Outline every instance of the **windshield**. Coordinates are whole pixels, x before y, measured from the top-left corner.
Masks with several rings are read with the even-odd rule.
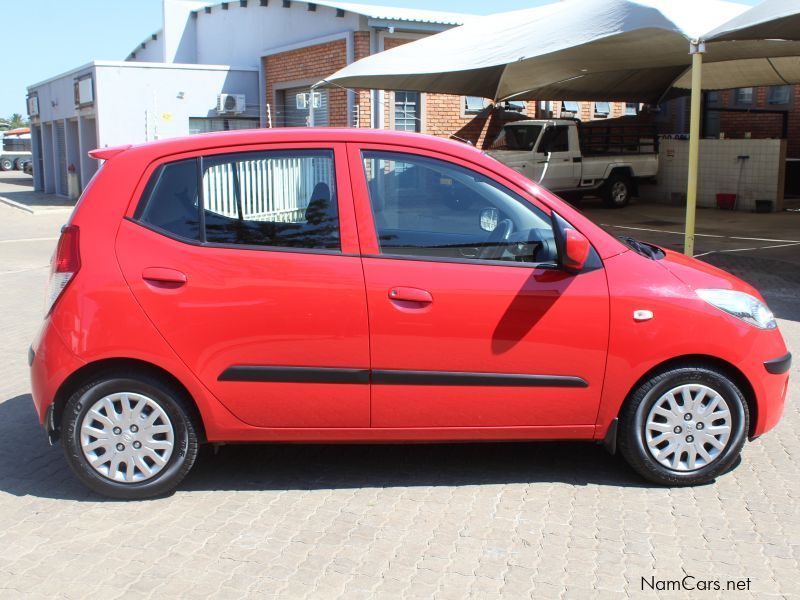
[[[492,150],[514,150],[531,151],[537,141],[542,129],[542,125],[538,124],[531,124],[527,125],[505,125],[491,147]]]

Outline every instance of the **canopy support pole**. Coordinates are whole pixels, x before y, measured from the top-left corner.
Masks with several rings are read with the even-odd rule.
[[[705,46],[703,42],[693,41],[690,45],[690,53],[692,57],[692,67],[690,113],[688,173],[686,207],[684,253],[689,256],[694,255],[695,225],[699,163],[699,152],[702,82],[702,65]]]

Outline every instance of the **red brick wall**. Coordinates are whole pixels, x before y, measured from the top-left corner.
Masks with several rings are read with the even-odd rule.
[[[346,41],[344,39],[267,56],[262,59],[262,66],[265,76],[267,102],[271,105],[274,126],[282,125],[280,117],[276,118],[276,112],[282,101],[275,89],[276,85],[292,81],[313,79],[319,80],[346,65]],[[329,104],[329,122],[332,127],[347,127],[347,100],[345,91],[338,88],[330,88],[328,92]]]
[[[747,132],[754,139],[782,137],[783,116],[779,114],[772,114],[720,111],[720,132],[728,138],[744,138]],[[678,100],[668,102],[663,105],[662,114],[659,119],[663,133],[688,133],[689,113],[688,97],[683,104]],[[790,109],[788,113],[788,133],[787,156],[791,158],[800,158],[800,86],[794,86]],[[768,87],[759,87],[754,89],[755,101],[751,107],[755,109],[775,109],[767,103]],[[737,107],[733,102],[735,90],[725,90],[720,92],[719,106],[729,108]],[[683,105],[685,127],[678,128],[678,115]]]

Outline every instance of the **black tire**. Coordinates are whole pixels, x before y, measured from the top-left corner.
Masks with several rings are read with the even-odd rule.
[[[14,167],[14,161],[9,158],[2,158],[0,161],[0,171],[11,171]]]
[[[14,162],[14,169],[19,171],[23,171],[25,162],[29,159],[21,158],[17,158]]]
[[[602,197],[604,204],[609,208],[621,208],[628,205],[631,197],[632,184],[630,178],[623,174],[617,173],[610,176],[603,186]]]
[[[634,470],[650,481],[666,486],[687,486],[707,483],[728,470],[739,457],[749,430],[749,412],[746,400],[735,382],[724,373],[711,368],[700,366],[681,366],[655,375],[638,387],[626,401],[620,414],[618,438],[618,445],[622,455]],[[730,433],[726,444],[710,462],[694,470],[668,468],[654,457],[647,446],[645,429],[648,415],[653,406],[665,394],[676,387],[689,384],[703,385],[717,392],[727,404],[730,415]],[[685,438],[693,432],[686,429],[680,432]]]
[[[140,499],[163,495],[173,491],[193,466],[198,452],[198,428],[192,417],[193,412],[189,407],[190,401],[182,390],[153,376],[132,372],[101,375],[75,392],[68,400],[65,406],[61,423],[61,439],[67,462],[80,480],[96,493],[116,499]],[[147,397],[157,404],[167,415],[172,425],[174,441],[171,455],[164,466],[152,477],[143,481],[126,483],[112,480],[99,472],[90,464],[81,447],[81,424],[85,415],[97,401],[109,395],[120,392],[136,393]]]

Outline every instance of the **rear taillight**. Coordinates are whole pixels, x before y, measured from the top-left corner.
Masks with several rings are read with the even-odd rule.
[[[57,247],[52,259],[50,277],[48,284],[46,298],[46,314],[49,314],[53,306],[65,288],[79,270],[80,266],[79,237],[79,228],[73,224],[62,228]]]

